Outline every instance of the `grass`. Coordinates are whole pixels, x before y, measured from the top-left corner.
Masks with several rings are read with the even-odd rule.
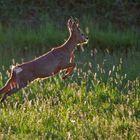
[[[51,24],[42,25],[37,29],[33,29],[28,27],[24,28],[26,27],[17,26],[13,28],[3,29],[1,26],[0,31],[0,48],[7,47],[8,49],[11,48],[15,48],[19,50],[33,50],[31,49],[38,50],[42,50],[48,48],[50,48],[55,45],[58,45],[64,42],[64,40],[68,38],[68,33],[66,25],[62,28],[55,27],[54,24],[50,23]],[[99,25],[93,23],[92,20],[88,20],[89,21],[87,24],[87,20],[84,20],[81,24],[82,24],[82,27],[87,34],[88,34],[90,42],[89,43],[92,50],[93,46],[95,48],[100,48],[102,49],[111,48],[116,50],[122,48],[122,49],[129,48],[135,48],[139,49],[138,47],[140,43],[139,38],[140,34],[136,32],[135,32],[131,29],[127,29],[123,31],[119,31],[114,28],[109,24],[105,26]]]
[[[108,56],[108,54],[104,55],[99,53],[97,56],[94,56],[94,61],[87,51],[81,53],[77,53],[76,61],[78,65],[72,77],[63,82],[61,79],[62,73],[54,77],[44,80],[35,81],[35,82],[23,90],[13,96],[8,98],[5,104],[1,104],[0,111],[1,115],[0,120],[0,130],[1,132],[0,137],[3,139],[47,139],[140,139],[140,80],[140,75],[136,74],[137,76],[130,81],[129,75],[125,69],[126,63],[125,59],[120,59],[116,56]],[[134,63],[132,60],[128,63]],[[86,56],[82,58],[83,54]],[[111,57],[112,61],[108,58]]]
[[[90,41],[83,52],[76,50],[76,62],[77,66],[72,76],[64,81],[61,78],[63,73],[51,78],[36,81],[21,91],[10,97],[8,97],[5,103],[0,105],[0,139],[6,140],[31,139],[31,140],[40,139],[44,140],[49,139],[76,139],[74,140],[88,139],[140,139],[140,72],[139,74],[140,67],[139,63],[140,57],[140,52],[134,49],[128,51],[127,57],[122,51],[115,51],[112,55],[108,50],[101,52],[100,49],[94,49],[99,43],[99,47],[109,46],[121,48],[128,47],[139,46],[137,33],[123,32],[114,33],[116,32],[108,28],[108,31],[102,30],[98,28],[93,29],[89,22],[89,33]],[[10,64],[29,60],[47,51],[50,47],[60,43],[61,44],[67,35],[66,31],[56,30],[53,26],[49,25],[43,29],[43,26],[36,30],[30,29],[28,30],[19,28],[18,30],[12,29],[7,29],[5,32],[2,28],[0,31],[0,86],[1,88],[7,79],[7,75]]]

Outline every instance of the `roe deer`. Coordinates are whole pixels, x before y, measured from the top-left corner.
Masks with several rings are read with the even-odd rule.
[[[72,17],[68,19],[67,24],[67,25],[70,35],[66,42],[60,46],[57,47],[52,49],[52,50],[36,59],[32,61],[27,62],[20,65],[15,66],[11,71],[11,75],[9,79],[3,88],[0,89],[0,94],[4,94],[4,95],[1,100],[2,103],[6,98],[6,97],[11,95],[21,89],[27,86],[27,84],[28,84],[38,78],[44,78],[55,75],[56,74],[61,70],[65,70],[65,75],[61,78],[65,79],[71,74],[75,66],[74,59],[74,48],[79,44],[87,43],[89,41],[88,40],[87,36],[84,35],[79,26],[79,25],[78,21],[72,18]]]

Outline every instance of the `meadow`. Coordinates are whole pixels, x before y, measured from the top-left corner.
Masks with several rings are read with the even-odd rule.
[[[101,26],[93,25],[90,23],[83,22],[82,26],[89,37],[89,44],[75,50],[76,62],[77,65],[72,76],[65,80],[61,79],[63,72],[58,75],[42,80],[35,81],[26,88],[10,97],[7,98],[6,102],[0,105],[0,139],[7,140],[26,139],[37,140],[56,139],[81,140],[106,139],[110,140],[114,139],[121,140],[127,139],[131,140],[140,139],[140,67],[139,62],[140,58],[139,41],[139,34],[130,30],[118,31],[110,26],[106,28]],[[68,36],[66,29],[63,30],[48,24],[37,29],[16,27],[6,29],[0,28],[0,87],[2,87],[8,78],[10,65],[27,61],[32,59],[48,51],[52,46],[56,46],[64,42],[64,41]]]

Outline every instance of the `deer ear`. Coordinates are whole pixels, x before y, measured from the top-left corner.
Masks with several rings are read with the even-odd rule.
[[[75,22],[77,26],[78,28],[79,26],[79,22],[78,18],[75,18]]]
[[[74,23],[74,19],[71,17],[70,17],[67,22],[67,26],[70,32],[72,29],[72,27]]]

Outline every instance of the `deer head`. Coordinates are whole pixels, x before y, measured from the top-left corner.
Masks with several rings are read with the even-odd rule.
[[[74,37],[76,42],[77,42],[78,45],[85,44],[87,44],[88,40],[88,38],[83,32],[80,28],[78,19],[75,18],[75,19],[72,17],[68,19],[67,24],[68,29],[70,33],[70,35]]]

